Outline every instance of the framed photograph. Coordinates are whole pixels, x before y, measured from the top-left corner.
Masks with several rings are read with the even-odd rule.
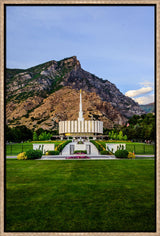
[[[159,1],[66,1],[32,1],[7,1],[0,2],[1,10],[1,81],[0,86],[1,125],[1,161],[1,235],[37,234],[44,235],[107,235],[160,235],[159,208],[159,152],[159,71],[159,13],[160,5]]]

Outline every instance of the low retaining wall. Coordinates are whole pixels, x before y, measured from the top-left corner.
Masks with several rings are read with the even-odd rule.
[[[37,149],[42,151],[42,152],[44,155],[46,151],[53,151],[55,147],[55,146],[54,142],[53,144],[44,144],[36,143],[38,144],[33,144],[33,150],[37,150]]]
[[[123,145],[124,149],[126,149],[126,144],[122,143],[107,143],[106,146],[106,150],[108,150],[108,148],[111,152],[115,153],[117,150],[119,146],[120,148],[120,144],[122,148]]]

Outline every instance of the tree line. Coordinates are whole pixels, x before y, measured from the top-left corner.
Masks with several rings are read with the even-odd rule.
[[[144,114],[140,116],[136,115],[135,115],[131,118],[129,120],[126,125],[122,128],[123,133],[126,134],[129,140],[143,140],[141,141],[150,140],[155,140],[155,115],[151,113],[147,113],[149,114]]]
[[[51,139],[53,135],[58,135],[58,130],[54,130],[50,132],[41,128],[35,131],[30,129],[23,125],[24,126],[17,126],[12,128],[7,125],[6,124],[5,133],[5,140],[8,142],[16,142],[33,141],[38,141],[47,140]]]
[[[109,139],[116,140],[123,140],[142,141],[149,140],[154,141],[155,139],[155,115],[151,113],[150,113],[139,116],[140,115],[135,115],[128,120],[124,126],[115,125],[115,126],[112,130],[104,129],[104,134],[108,135]]]
[[[125,140],[142,141],[149,140],[154,141],[155,139],[155,115],[151,113],[147,113],[149,114],[144,114],[140,116],[139,115],[135,115],[129,119],[125,125],[123,126],[116,126],[110,131],[106,129],[105,131],[104,129],[104,134],[106,134],[108,135],[110,139],[117,140],[122,139],[120,140]]]
[[[152,113],[148,113],[140,116],[136,115],[130,118],[124,126],[115,126],[112,130],[106,129],[104,129],[104,134],[108,135],[109,139],[116,140],[127,140],[140,141],[151,140],[151,141],[155,140],[155,117]],[[5,133],[5,137],[6,141],[10,142],[33,141],[39,141],[52,139],[53,134],[54,135],[58,135],[58,130],[49,131],[44,129],[40,128],[37,130],[31,130],[25,126],[17,126],[12,128],[7,125],[6,126]]]

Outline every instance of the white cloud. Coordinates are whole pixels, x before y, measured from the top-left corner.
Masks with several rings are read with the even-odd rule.
[[[139,84],[144,87],[153,87],[153,83],[149,81],[143,81],[145,82],[140,82]]]
[[[135,90],[130,90],[125,93],[126,96],[130,97],[139,104],[142,105],[142,104],[146,104],[153,103],[154,101],[154,96],[153,92],[152,94],[149,93],[153,91],[154,83],[147,80],[146,80],[142,82],[139,82],[139,83],[142,87],[142,88]],[[146,94],[146,96],[140,96],[143,95]]]
[[[152,87],[143,87],[143,88],[136,90],[130,90],[125,93],[126,96],[131,97],[133,98],[142,94],[145,94],[150,92],[154,90],[153,89]]]
[[[151,95],[139,97],[140,98],[134,98],[132,99],[138,103],[138,104],[143,105],[151,103],[155,102],[154,101],[154,94],[151,94]]]

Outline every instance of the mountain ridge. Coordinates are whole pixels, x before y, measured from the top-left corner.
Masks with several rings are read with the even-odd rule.
[[[67,99],[73,103],[71,97],[72,91],[78,102],[79,98],[75,91],[82,89],[85,97],[84,104],[86,103],[91,108],[90,115],[87,112],[87,107],[84,113],[86,119],[93,119],[93,115],[99,119],[104,120],[105,126],[110,128],[117,124],[124,125],[128,118],[135,114],[140,115],[144,113],[138,104],[130,98],[123,95],[115,85],[108,80],[104,80],[82,69],[81,65],[76,56],[65,58],[59,61],[52,60],[26,69],[7,69],[6,74],[6,104],[7,121],[10,126],[14,126],[24,124],[24,123],[31,128],[39,128],[42,124],[41,117],[34,119],[36,118],[30,114],[39,107],[42,107],[44,100],[48,98],[48,103],[55,92],[57,96],[67,96],[64,100],[66,103],[63,105],[67,107]],[[49,116],[54,116],[51,111],[48,115],[48,129],[53,129],[55,125],[51,125],[52,122]],[[71,113],[72,105],[67,111],[68,115],[65,119],[71,119]],[[99,105],[95,105],[88,99],[92,99],[99,101]],[[55,110],[58,109],[57,106],[61,101],[60,97],[55,105]],[[61,116],[59,116],[59,120],[64,119],[62,108]],[[31,116],[34,124],[30,125]],[[99,112],[100,116],[96,116],[96,112]],[[87,98],[86,94],[90,94]],[[50,106],[46,104],[46,108]],[[110,109],[107,112],[106,109]]]

